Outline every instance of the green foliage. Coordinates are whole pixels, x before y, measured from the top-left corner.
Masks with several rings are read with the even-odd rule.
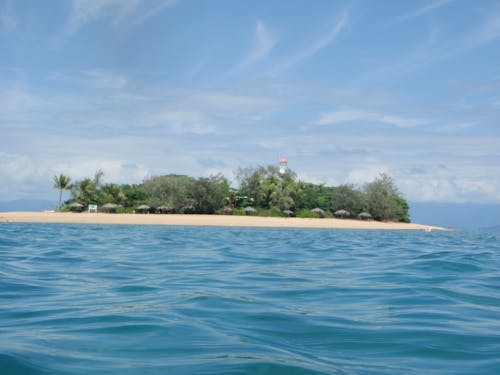
[[[182,175],[172,175],[153,177],[144,181],[142,187],[149,196],[147,204],[151,206],[156,207],[163,205],[173,208],[176,212],[183,213],[194,207],[195,203],[194,195],[193,193],[196,180],[194,178]]]
[[[303,218],[318,218],[319,216],[311,211],[310,209],[301,209],[296,213],[296,217]]]
[[[118,204],[117,212],[132,212],[141,204],[145,203],[152,207],[165,206],[177,213],[198,213],[209,214],[222,213],[225,207],[233,208],[232,215],[247,215],[244,208],[249,206],[258,209],[249,215],[269,216],[286,216],[282,211],[289,210],[295,211],[297,217],[313,218],[319,216],[310,210],[317,207],[324,209],[328,218],[332,216],[332,212],[342,209],[349,211],[353,217],[363,211],[369,212],[375,220],[409,222],[408,204],[399,191],[391,177],[385,174],[364,186],[362,190],[357,189],[352,185],[342,185],[333,187],[298,181],[295,173],[291,171],[281,174],[275,166],[261,167],[238,169],[236,176],[239,183],[239,189],[234,189],[229,186],[229,181],[221,174],[196,179],[185,175],[170,175],[151,177],[139,185],[120,185],[112,183],[102,184],[103,172],[98,170],[92,179],[86,178],[71,184],[69,178],[63,175],[54,176],[54,187],[62,191],[71,188],[71,201],[78,202],[84,205],[113,203]]]
[[[240,185],[240,192],[241,196],[248,197],[256,206],[267,209],[273,207],[277,207],[281,210],[287,210],[293,208],[295,204],[292,193],[295,189],[295,173],[288,171],[281,175],[278,167],[269,166],[265,167],[239,169],[237,172],[237,179]]]
[[[384,221],[394,221],[409,222],[408,205],[406,201],[402,196],[397,187],[393,179],[388,174],[382,174],[372,182],[365,185],[364,190],[368,210],[375,220]]]
[[[263,208],[259,208],[256,214],[259,216],[268,217],[286,217],[286,216],[279,207],[271,207],[267,209]]]
[[[352,216],[355,216],[362,212],[367,210],[367,205],[365,195],[361,192],[355,189],[353,185],[339,185],[341,186],[331,188],[331,192],[330,211],[335,212],[342,209],[346,210],[350,212]]]
[[[150,199],[150,195],[143,189],[141,185],[121,185],[121,189],[125,197],[124,207],[134,209],[140,205],[146,203]]]
[[[232,212],[232,215],[239,216],[245,216],[246,214],[245,210],[242,208],[234,208]]]
[[[98,204],[99,198],[97,188],[93,181],[89,178],[85,178],[84,180],[78,181],[73,185],[71,190],[72,200],[80,203],[87,207],[90,204]]]
[[[310,183],[298,182],[295,187],[292,193],[293,198],[295,203],[295,207],[297,210],[306,209],[311,209],[316,207],[320,207],[325,209],[331,206],[331,195],[332,188],[324,186],[323,184],[317,185]]]
[[[207,178],[200,178],[194,183],[193,196],[195,202],[194,206],[197,213],[210,214],[214,214],[228,203],[226,199],[229,195],[229,182],[221,173]]]

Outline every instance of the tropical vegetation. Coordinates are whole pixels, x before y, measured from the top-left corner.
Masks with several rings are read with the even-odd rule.
[[[251,214],[264,216],[337,217],[369,218],[381,221],[409,222],[409,206],[390,175],[382,174],[374,180],[359,187],[349,184],[330,186],[301,181],[293,171],[289,170],[282,174],[276,166],[259,167],[239,168],[236,172],[237,188],[232,187],[230,181],[221,174],[198,178],[182,175],[172,174],[147,178],[140,184],[127,184],[105,183],[103,171],[98,170],[92,178],[86,178],[70,183],[70,178],[63,175],[54,176],[54,188],[58,189],[61,197],[64,190],[70,190],[71,195],[61,210],[68,210],[75,207],[84,209],[91,204],[101,206],[111,203],[117,204],[117,212],[136,212],[140,206],[141,212],[166,213],[230,214],[237,215]]]

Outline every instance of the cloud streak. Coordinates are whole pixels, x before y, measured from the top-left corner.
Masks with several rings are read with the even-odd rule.
[[[362,110],[340,110],[322,114],[319,119],[311,123],[313,125],[321,126],[343,124],[353,122],[361,121],[376,122],[390,125],[402,128],[411,128],[429,124],[429,121],[424,119],[417,119],[390,115]]]
[[[431,2],[430,3],[420,8],[416,9],[397,18],[396,22],[401,22],[416,18],[422,16],[435,10],[445,6],[451,3],[456,0],[439,0]]]
[[[252,65],[264,59],[269,56],[278,41],[276,37],[268,27],[262,22],[258,21],[255,28],[254,35],[254,41],[253,45],[250,50],[241,62],[234,68],[230,71],[229,75],[234,74],[246,69]]]
[[[335,41],[348,26],[349,24],[349,13],[345,9],[339,18],[329,29],[324,35],[308,44],[308,46],[299,51],[295,54],[275,66],[272,73],[276,74],[289,69],[294,66],[318,53],[321,50],[325,48]]]
[[[90,23],[105,20],[109,21],[114,27],[122,27],[129,28],[139,26],[168,8],[176,4],[181,0],[164,0],[159,2],[155,2],[153,6],[145,0],[73,0],[72,5],[72,11],[66,27],[66,31],[68,35],[74,34]]]

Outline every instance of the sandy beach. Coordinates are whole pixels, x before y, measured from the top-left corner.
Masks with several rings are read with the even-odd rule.
[[[29,223],[69,223],[92,224],[122,224],[145,225],[169,225],[192,226],[230,226],[253,227],[274,227],[307,228],[354,229],[420,230],[445,230],[445,228],[413,223],[394,223],[327,218],[323,219],[263,217],[251,216],[207,215],[181,215],[127,214],[83,213],[37,212],[0,212],[0,222]]]

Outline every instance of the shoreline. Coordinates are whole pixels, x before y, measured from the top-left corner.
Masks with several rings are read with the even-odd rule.
[[[429,231],[436,230],[445,231],[450,230],[442,227],[411,223],[382,222],[374,221],[365,221],[349,219],[323,218],[290,218],[247,216],[182,214],[118,214],[96,213],[46,212],[0,212],[0,222],[23,223],[56,223],[79,224],[112,224],[145,225],[192,226],[215,226],[238,227],[263,227],[286,228],[318,228],[341,229],[386,230],[420,230]]]

